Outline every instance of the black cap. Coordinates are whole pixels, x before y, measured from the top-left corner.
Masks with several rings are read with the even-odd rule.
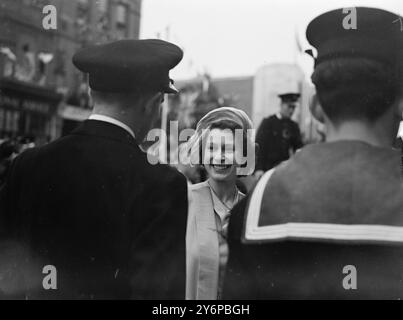
[[[315,65],[317,65],[324,61],[342,57],[363,57],[394,65],[398,55],[398,46],[400,46],[403,38],[403,32],[401,29],[402,18],[396,14],[383,10],[375,8],[359,7],[355,7],[357,20],[356,21],[356,29],[350,29],[342,22],[349,19],[348,15],[352,14],[352,10],[346,10],[343,13],[343,8],[327,12],[317,17],[308,25],[306,34],[308,42],[317,49],[318,53]]]
[[[300,94],[298,93],[282,93],[284,94],[279,94],[278,97],[284,102],[295,102],[300,98]]]
[[[173,44],[162,40],[154,39],[147,40],[123,40],[101,45],[95,45],[84,49],[80,51],[73,56],[73,63],[80,70],[89,74],[89,85],[91,89],[103,92],[130,92],[137,89],[142,90],[155,90],[167,93],[178,93],[169,76],[169,71],[177,65],[182,60],[183,52],[179,47]]]

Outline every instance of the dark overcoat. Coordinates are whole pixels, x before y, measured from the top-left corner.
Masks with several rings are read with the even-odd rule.
[[[0,199],[0,230],[1,234],[0,253],[0,294],[6,297],[73,299],[183,299],[185,295],[185,238],[187,214],[187,186],[185,178],[175,170],[165,165],[151,165],[133,137],[123,129],[110,123],[87,119],[75,132],[45,146],[27,151],[15,159]],[[45,265],[55,266],[57,273],[57,290],[45,290],[42,283],[47,274],[42,272]]]

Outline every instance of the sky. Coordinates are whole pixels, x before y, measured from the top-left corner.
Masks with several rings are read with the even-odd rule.
[[[403,16],[403,0],[244,0],[143,0],[140,38],[159,38],[170,41],[180,46],[184,51],[184,59],[171,73],[172,77],[179,80],[188,79],[205,72],[216,78],[225,77],[250,76],[254,75],[258,69],[266,64],[275,63],[298,63],[306,74],[310,74],[313,66],[312,58],[305,54],[297,54],[297,37],[303,49],[308,49],[309,45],[305,37],[305,31],[309,21],[321,13],[337,8],[359,6],[370,6],[392,11]]]

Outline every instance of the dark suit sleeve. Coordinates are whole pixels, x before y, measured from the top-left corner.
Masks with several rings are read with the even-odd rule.
[[[17,211],[19,190],[20,180],[21,173],[19,168],[21,163],[22,155],[19,155],[12,163],[9,169],[6,180],[0,190],[0,241],[13,236],[16,230],[16,225],[19,213]]]
[[[148,222],[142,224],[142,231],[137,239],[133,254],[132,265],[135,271],[131,281],[134,299],[185,299],[185,291],[186,268],[185,261],[185,240],[187,217],[187,186],[186,179],[177,172],[170,172],[167,179],[161,171],[161,181],[155,183],[145,196],[144,202],[145,206],[143,213],[147,215]]]
[[[10,193],[10,171],[9,173],[4,184],[0,187],[0,242],[3,238],[4,240],[6,229],[7,231],[6,224],[7,216],[9,211],[10,201],[9,203]]]
[[[19,224],[20,216],[20,212],[18,211],[19,195],[22,174],[21,169],[21,161],[22,157],[21,155],[14,160],[9,169],[5,183],[0,190],[0,300],[5,299],[24,299],[26,286],[26,278],[23,273],[24,267],[28,260],[27,252],[18,240],[19,230],[21,227]]]
[[[303,145],[301,133],[299,127],[297,123],[294,123],[294,132],[292,144],[293,150],[295,151],[303,147]]]
[[[258,145],[258,150],[257,159],[256,170],[266,170],[266,165],[268,162],[268,141],[270,132],[269,131],[269,126],[268,119],[263,119],[263,120],[258,129],[256,135],[256,142]]]
[[[185,244],[186,234],[188,204],[187,191],[187,184],[186,179],[179,172],[177,176],[167,187],[169,191],[166,195],[167,197],[165,209],[166,216],[165,231],[165,237],[161,237],[162,242],[165,238],[168,243],[167,250],[162,253],[160,262],[166,273],[166,281],[165,286],[162,290],[163,295],[162,298],[167,299],[185,299],[186,277],[186,248]]]
[[[251,191],[248,196],[241,201],[233,210],[230,220],[228,235],[229,256],[224,283],[223,298],[227,300],[242,299],[247,299],[251,297],[256,297],[255,291],[257,287],[255,280],[255,272],[249,272],[248,257],[246,256],[248,247],[242,244],[242,238],[244,230],[244,223],[246,216],[246,212],[250,196],[253,191]]]

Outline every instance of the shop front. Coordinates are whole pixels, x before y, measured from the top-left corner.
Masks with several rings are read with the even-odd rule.
[[[41,145],[58,137],[60,133],[58,131],[58,105],[63,97],[54,90],[10,79],[4,78],[0,80],[0,138],[5,138],[28,137],[35,141],[36,145]]]

